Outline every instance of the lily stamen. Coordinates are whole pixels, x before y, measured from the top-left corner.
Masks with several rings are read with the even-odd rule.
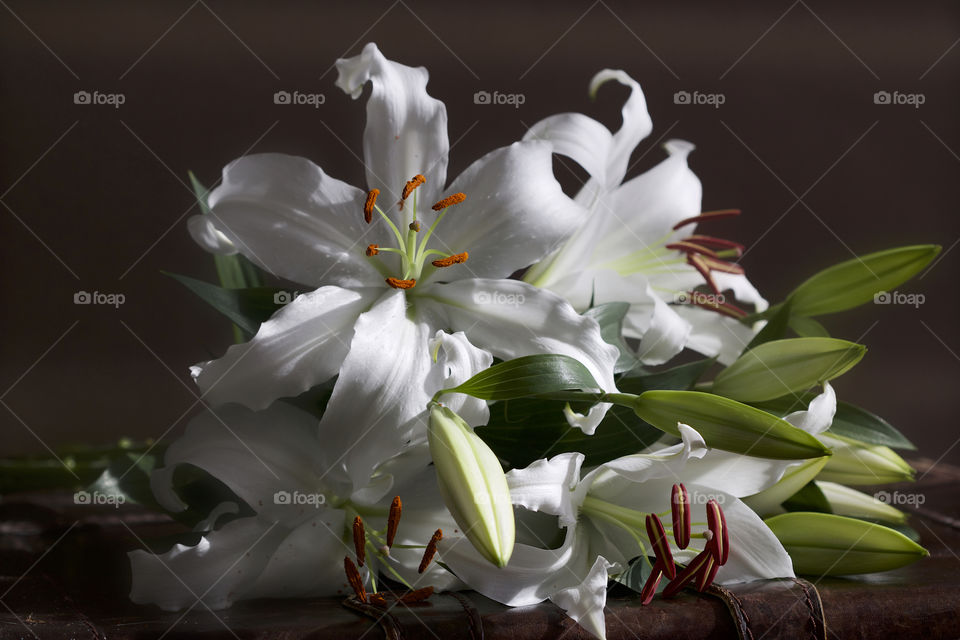
[[[460,192],[450,195],[431,206],[434,211],[440,211],[450,206],[461,203],[466,199],[466,195]]]
[[[416,279],[400,279],[393,277],[389,277],[385,279],[386,283],[393,288],[398,289],[403,289],[405,290],[413,288],[416,284]]]
[[[442,539],[443,534],[441,529],[437,529],[432,536],[426,547],[417,572],[421,574],[426,570],[433,559],[437,551],[437,544]]]
[[[742,244],[725,239],[705,235],[695,234],[686,238],[687,242],[695,243],[702,246],[713,247],[721,249],[731,249],[735,250],[738,257],[742,254],[746,247]]]
[[[357,599],[365,604],[369,601],[359,571],[349,557],[344,557],[344,567],[348,582],[353,589]]]
[[[406,199],[413,193],[416,188],[425,183],[425,177],[420,174],[416,174],[411,180],[407,181],[402,191],[401,200],[397,203],[402,211]]]
[[[724,218],[739,216],[742,212],[738,209],[726,209],[700,213],[700,215],[684,219],[674,225],[672,229],[675,231],[689,224]]]
[[[365,557],[366,538],[363,521],[359,516],[355,516],[353,523],[353,540],[357,559],[360,567],[364,567]]]
[[[400,497],[396,496],[392,501],[389,513],[387,526],[386,543],[387,547],[392,547],[394,542],[402,511],[402,503]]]
[[[469,256],[467,251],[462,253],[454,254],[441,259],[434,260],[430,263],[435,267],[442,268],[451,266],[455,264],[460,264],[466,262]]]
[[[374,188],[368,192],[364,208],[364,218],[366,223],[369,224],[372,222],[372,216],[377,197],[379,194],[379,189]]]
[[[379,254],[379,245],[375,244],[369,244],[366,250],[366,256],[371,257]]]
[[[691,524],[690,501],[689,494],[684,485],[681,483],[673,485],[671,499],[671,511],[673,526],[674,537],[678,547],[683,550],[689,545],[691,534]]]
[[[694,252],[719,260],[720,256],[712,250],[690,241],[686,240],[680,241],[665,245],[665,249],[680,251],[685,253]]]
[[[713,298],[708,298],[695,292],[687,292],[694,305],[736,319],[740,319],[749,315],[748,312],[733,304],[725,301],[723,302]]]

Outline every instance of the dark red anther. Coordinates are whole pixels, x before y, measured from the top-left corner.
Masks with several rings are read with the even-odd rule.
[[[689,545],[691,534],[692,523],[689,494],[684,485],[682,483],[673,485],[671,497],[671,506],[674,537],[678,547],[683,550]]]
[[[714,580],[719,569],[720,564],[711,556],[697,575],[697,584],[696,588],[700,592],[704,591]]]
[[[353,522],[353,540],[357,559],[360,567],[364,566],[365,558],[365,545],[366,541],[364,525],[362,519],[358,516],[356,516]]]
[[[390,507],[387,525],[386,541],[387,547],[392,547],[395,539],[402,511],[402,503],[399,496],[395,496]]]
[[[671,597],[677,593],[696,577],[699,572],[703,570],[709,560],[713,559],[713,554],[712,550],[708,548],[700,553],[681,571],[677,575],[675,579],[670,582],[663,592],[664,597]]]
[[[697,253],[719,260],[721,259],[719,255],[710,249],[689,241],[689,239],[665,245],[665,249],[680,251],[684,253]]]
[[[641,605],[648,605],[652,600],[663,575],[662,566],[658,559],[653,566],[650,574],[641,591]]]
[[[705,212],[699,215],[682,220],[675,225],[674,224],[673,230],[677,230],[689,224],[724,218],[739,216],[741,212],[739,209],[726,209],[724,210]]]
[[[745,273],[744,269],[739,264],[733,263],[718,259],[713,258],[709,256],[703,256],[702,258],[706,265],[711,270],[741,275]]]
[[[688,295],[694,305],[736,319],[740,319],[749,315],[746,311],[735,305],[726,301],[721,302],[715,298],[711,298],[695,292],[688,292]]]
[[[738,256],[742,254],[746,247],[739,243],[725,239],[706,235],[694,234],[684,240],[700,245],[720,249],[732,249],[736,251]]]
[[[358,600],[365,603],[367,602],[367,595],[365,591],[362,579],[357,568],[348,557],[344,557],[344,568],[348,582],[353,589]]]
[[[718,565],[722,565],[727,562],[729,555],[729,538],[724,514],[720,506],[715,500],[711,499],[707,505],[707,516],[708,528],[713,534],[711,539],[707,544],[707,548],[713,551]]]
[[[653,548],[657,561],[661,566],[663,572],[672,580],[676,574],[676,569],[672,554],[663,525],[659,518],[656,514],[648,514],[645,521],[647,534]]]
[[[426,547],[419,566],[417,572],[421,574],[426,570],[436,553],[438,543],[442,538],[443,534],[441,529],[437,529],[432,536]]]
[[[687,256],[687,263],[697,269],[715,294],[719,294],[721,292],[712,277],[709,266],[706,262],[706,258],[700,254],[690,253]]]

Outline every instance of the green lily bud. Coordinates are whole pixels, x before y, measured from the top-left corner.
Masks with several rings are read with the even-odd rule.
[[[796,572],[809,575],[846,575],[890,570],[906,565],[928,555],[926,550],[899,532],[884,526],[852,518],[830,514],[802,512],[781,514],[764,521],[782,543],[792,560]]]
[[[742,498],[743,502],[762,517],[782,512],[781,504],[795,494],[810,482],[821,471],[828,461],[829,457],[820,457],[811,459],[789,468],[777,483],[758,493]]]
[[[441,405],[435,403],[430,410],[428,439],[431,455],[437,472],[439,487],[445,503],[463,533],[486,559],[500,567],[506,566],[512,554],[515,537],[515,523],[509,488],[500,462],[489,447],[458,414]]]
[[[806,459],[829,455],[829,450],[817,438],[781,419],[761,410],[718,395],[694,391],[650,390],[632,400],[632,407],[639,417],[658,429],[679,436],[678,423],[688,424],[701,434],[708,446],[756,457],[779,459]]]
[[[827,499],[834,514],[858,518],[864,518],[899,524],[905,523],[906,514],[883,500],[837,483],[825,481],[817,481],[817,485]],[[890,494],[885,492],[877,495],[889,499]]]
[[[941,247],[936,245],[915,245],[895,248],[866,255],[835,265],[816,274],[804,282],[790,295],[791,314],[801,316],[815,316],[847,310],[871,301],[877,293],[889,291],[904,283],[924,268],[940,253]]]
[[[822,442],[833,450],[833,454],[816,480],[834,482],[847,485],[873,485],[914,480],[914,471],[904,459],[887,446],[865,444],[849,438],[826,432],[818,435]]]
[[[859,362],[867,351],[865,346],[835,338],[812,337],[770,341],[752,348],[716,376],[709,391],[743,402],[763,402],[808,389],[813,386],[840,376]]]

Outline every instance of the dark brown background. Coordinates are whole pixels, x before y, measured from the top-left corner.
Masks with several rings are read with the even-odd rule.
[[[836,384],[843,398],[869,406],[908,433],[929,457],[960,461],[957,423],[960,370],[956,276],[960,251],[952,251],[960,235],[955,194],[960,165],[960,45],[960,10],[955,2],[718,2],[397,3],[162,2],[11,2],[0,6],[0,172],[3,290],[0,386],[3,453],[38,451],[72,442],[105,440],[125,435],[172,438],[198,409],[187,365],[222,353],[231,336],[223,319],[159,272],[162,268],[213,280],[212,260],[191,242],[185,224],[194,201],[185,184],[188,169],[212,184],[225,163],[248,151],[279,151],[308,156],[338,177],[363,185],[359,155],[365,108],[336,89],[333,61],[375,40],[391,59],[430,68],[430,91],[449,107],[453,176],[486,150],[518,139],[532,122],[557,111],[580,110],[616,127],[624,91],[606,87],[595,104],[586,97],[587,81],[602,67],[624,68],[644,85],[656,131],[639,147],[633,175],[661,159],[660,138],[683,137],[699,145],[691,163],[705,184],[704,209],[740,206],[747,214],[724,230],[751,247],[743,263],[768,298],[778,300],[811,271],[859,253],[905,243],[943,243],[945,256],[908,289],[927,296],[923,306],[872,306],[826,320],[835,335],[866,342],[872,349],[863,364]],[[73,305],[76,290],[124,293],[122,308]],[[76,90],[123,93],[127,102],[119,108],[72,103]],[[722,93],[727,101],[719,108],[673,104],[679,90]],[[273,104],[275,90],[325,94],[321,108]],[[873,93],[880,90],[924,94],[923,106],[874,105]],[[522,107],[473,104],[477,90],[525,94]]]

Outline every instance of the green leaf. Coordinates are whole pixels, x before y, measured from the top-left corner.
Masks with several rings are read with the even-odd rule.
[[[829,338],[830,334],[822,324],[810,317],[798,316],[792,316],[789,321],[789,327],[795,331],[800,337],[820,337]]]
[[[615,374],[631,370],[639,366],[640,362],[634,352],[626,343],[622,334],[622,327],[624,318],[630,307],[629,303],[621,302],[613,302],[590,308],[582,314],[597,321],[600,326],[601,336],[605,342],[617,347],[620,352],[615,368]]]
[[[787,332],[791,316],[791,309],[789,299],[787,302],[770,308],[766,311],[767,323],[753,338],[744,350],[745,352],[760,345],[770,341],[783,339],[787,336]],[[759,319],[763,316],[759,316],[754,319]]]
[[[898,430],[882,418],[864,409],[846,402],[838,402],[836,414],[830,428],[831,432],[851,439],[870,444],[881,445],[901,449],[916,450],[915,445],[911,442]]]
[[[638,394],[651,390],[663,389],[678,390],[688,390],[692,388],[715,362],[716,358],[707,358],[654,373],[643,373],[635,376],[632,371],[619,379],[617,383],[618,387],[622,392]]]
[[[794,512],[771,517],[764,521],[782,543],[791,557],[796,573],[811,575],[846,575],[890,570],[909,564],[928,555],[926,550],[902,534],[888,527],[858,519],[822,513]]]
[[[446,393],[462,393],[486,400],[505,400],[576,389],[599,389],[599,385],[586,367],[574,358],[557,354],[544,354],[521,357],[497,364],[477,374],[457,387],[439,391],[434,398]]]
[[[476,433],[505,461],[513,468],[525,467],[536,460],[567,452],[579,452],[585,455],[585,466],[598,465],[623,456],[633,454],[653,444],[664,434],[637,417],[632,408],[618,405],[612,406],[593,435],[586,435],[578,428],[571,427],[563,413],[564,402],[534,398],[523,398],[494,403],[491,407],[488,425],[476,428]],[[586,410],[589,405],[579,406],[575,410]]]
[[[831,338],[795,338],[767,342],[747,351],[736,361],[717,375],[710,389],[714,393],[745,402],[762,402],[804,390],[840,376],[858,363],[866,352],[866,347],[848,341]]]
[[[250,289],[227,289],[186,276],[164,272],[181,283],[202,299],[227,317],[245,332],[252,336],[258,331],[260,324],[270,318],[284,304],[277,302],[277,296],[286,293],[275,287],[262,287]]]
[[[829,501],[815,482],[811,481],[783,503],[782,507],[788,511],[801,511],[827,513],[832,513]]]
[[[865,255],[833,266],[814,275],[799,286],[789,297],[793,315],[806,316],[815,316],[839,312],[873,301],[876,294],[895,289],[925,268],[942,251],[939,245],[916,245],[895,248]]]
[[[751,456],[778,459],[804,459],[829,455],[829,450],[812,435],[769,413],[727,398],[703,392],[687,391],[654,390],[645,392],[634,401],[633,408],[641,418],[664,432],[679,435],[678,422],[687,424],[698,431],[709,446]]]

